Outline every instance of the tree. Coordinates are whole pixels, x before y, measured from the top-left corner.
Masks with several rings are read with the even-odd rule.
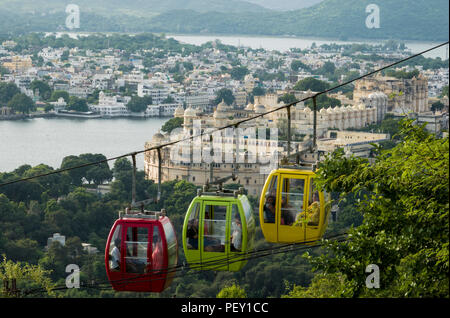
[[[40,289],[43,289],[50,297],[55,295],[53,290],[55,286],[49,277],[50,271],[44,269],[39,265],[33,265],[23,262],[14,262],[7,259],[5,255],[3,255],[3,260],[0,264],[0,280],[3,282],[8,281],[10,289],[12,280],[15,280],[19,289],[25,282],[32,285],[27,286]],[[4,297],[17,297],[22,296],[19,294],[12,294],[3,288],[2,293]]]
[[[233,283],[232,285],[226,286],[217,294],[217,298],[247,298],[247,296],[244,289],[243,290],[240,286]]]
[[[112,171],[113,169],[113,174],[115,178],[117,178],[119,174],[124,172],[127,173],[132,172],[133,167],[131,162],[127,158],[123,157],[125,158],[120,158],[115,161],[114,164]]]
[[[171,133],[173,129],[182,127],[184,120],[182,117],[175,117],[170,119],[166,122],[164,124],[161,128],[161,130],[162,132]]]
[[[67,171],[66,173],[70,176],[71,180],[71,183],[76,186],[81,186],[86,173],[86,168],[75,168],[77,169],[72,169]],[[85,164],[86,162],[82,159],[77,156],[73,155],[71,155],[63,158],[60,169],[66,169],[76,167]]]
[[[344,287],[344,278],[339,274],[328,274],[330,275],[317,274],[312,280],[311,284],[308,288],[300,286],[294,285],[291,291],[287,295],[283,295],[282,298],[337,298],[341,296],[341,292]]]
[[[246,75],[250,72],[249,71],[245,66],[236,66],[238,67],[234,67],[230,70],[230,74],[233,79],[239,80],[243,80],[245,76]]]
[[[213,103],[216,105],[218,105],[223,100],[227,105],[231,105],[234,102],[235,98],[231,90],[226,88],[223,88],[216,92],[216,98],[215,98]]]
[[[70,96],[69,101],[67,107],[68,110],[71,110],[81,112],[85,112],[89,111],[88,104],[87,106],[87,102],[85,99],[79,98],[75,96]]]
[[[253,96],[261,96],[265,95],[266,92],[264,88],[260,86],[255,86],[252,91]]]
[[[431,106],[431,111],[435,112],[444,109],[445,105],[440,101],[436,101],[438,102],[434,102]]]
[[[323,108],[327,108],[332,107],[341,106],[341,101],[338,99],[330,97],[324,94],[320,95],[316,98],[317,107],[317,111]],[[313,106],[313,102],[311,98],[305,102],[305,106],[309,106],[312,110]]]
[[[323,81],[319,80],[316,79],[312,77],[309,77],[304,79],[297,82],[293,89],[295,90],[304,91],[310,90],[316,92],[324,91],[325,90],[329,88],[329,84]]]
[[[99,185],[106,181],[110,181],[113,176],[108,164],[106,161],[107,158],[102,154],[92,154],[88,153],[86,154],[82,154],[78,157],[86,163],[90,163],[104,161],[104,162],[86,167],[85,179],[89,182],[93,182],[94,184]]]
[[[14,97],[8,102],[7,106],[13,109],[14,111],[23,113],[23,114],[27,113],[27,114],[35,109],[35,105],[32,99],[25,94],[21,93],[14,95]]]
[[[129,111],[134,112],[143,112],[147,109],[148,105],[152,104],[152,100],[151,96],[147,96],[141,97],[134,95],[136,96],[132,96],[131,100],[127,103],[126,107],[127,107]]]
[[[0,105],[5,104],[6,105],[15,95],[20,93],[20,90],[15,83],[12,83],[0,82]]]
[[[37,80],[33,80],[30,85],[31,90],[34,92],[38,91],[39,95],[43,100],[47,100],[51,97],[52,91],[51,87],[45,82],[43,81]]]
[[[449,297],[448,273],[449,269],[449,200],[449,138],[440,139],[425,130],[423,126],[414,126],[412,120],[404,120],[401,124],[401,132],[402,142],[392,149],[381,151],[374,164],[370,164],[365,158],[345,158],[343,151],[335,152],[324,161],[318,171],[316,181],[319,187],[331,192],[339,192],[344,195],[348,193],[367,193],[356,206],[363,216],[363,223],[359,226],[348,230],[350,240],[344,242],[324,241],[324,254],[318,257],[307,256],[316,271],[322,271],[325,275],[338,274],[345,278],[340,296],[355,297],[361,296],[390,297]],[[371,263],[379,266],[381,289],[366,289],[366,267]]]
[[[56,101],[61,97],[63,98],[66,103],[68,103],[70,98],[70,97],[67,91],[57,90],[55,91],[53,91],[50,98],[50,101]]]
[[[291,94],[287,93],[281,97],[278,98],[278,102],[284,102],[285,104],[289,104],[294,102],[298,100],[297,99],[294,94]]]
[[[291,63],[291,68],[294,72],[298,72],[299,69],[302,69],[306,71],[310,71],[311,70],[310,67],[305,64],[299,60],[293,60]]]
[[[447,96],[448,98],[449,94],[449,85],[445,85],[447,86],[444,86],[442,90],[441,97]]]

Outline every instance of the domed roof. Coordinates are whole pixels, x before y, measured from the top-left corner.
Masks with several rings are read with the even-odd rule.
[[[184,112],[184,116],[187,117],[195,117],[197,114],[196,110],[189,106]]]
[[[162,142],[165,138],[163,134],[162,135],[158,129],[158,132],[157,133],[153,135],[152,142],[157,143],[158,143]]]
[[[181,105],[177,107],[174,113],[174,117],[182,117],[184,116],[184,112],[185,112],[183,107],[181,106],[183,105]]]
[[[312,110],[308,107],[306,107],[303,109],[303,113],[304,112],[310,113],[311,111]]]
[[[222,100],[217,106],[216,111],[219,112],[224,112],[228,111],[228,105],[224,102],[223,98]]]

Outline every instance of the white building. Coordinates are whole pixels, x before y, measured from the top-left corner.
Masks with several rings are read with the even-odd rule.
[[[54,241],[55,243],[55,241],[59,243],[63,246],[65,246],[65,241],[66,237],[62,235],[59,234],[61,233],[55,233],[54,232],[53,237],[48,238],[47,243],[46,249],[47,248],[49,248]]]
[[[64,110],[67,106],[67,104],[64,99],[65,98],[61,97],[56,101],[54,102],[50,102],[50,103],[53,107],[55,111],[55,112],[59,112],[60,110]]]
[[[173,117],[175,113],[175,111],[178,107],[182,107],[182,104],[178,103],[171,103],[169,104],[165,104],[149,105],[146,110],[145,115],[147,117]]]
[[[147,96],[151,96],[152,100],[152,104],[155,105],[162,103],[169,95],[169,90],[167,87],[158,85],[159,86],[155,86],[148,84],[138,84],[137,91],[138,96],[141,97]]]
[[[194,108],[205,110],[207,109],[210,104],[210,100],[211,96],[206,92],[194,92],[186,95],[185,98],[186,105],[189,107]]]
[[[103,117],[118,117],[129,116],[130,114],[126,105],[130,101],[131,97],[125,96],[124,97],[118,96],[106,96],[102,90],[99,94],[99,101],[98,105],[90,105],[90,110],[96,112],[100,113]]]

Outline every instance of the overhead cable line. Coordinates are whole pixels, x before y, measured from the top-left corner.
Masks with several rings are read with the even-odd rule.
[[[165,278],[157,277],[158,276],[171,273],[179,273],[186,269],[193,270],[198,270],[205,266],[212,267],[218,269],[224,266],[245,260],[252,260],[283,253],[291,252],[313,248],[321,247],[324,243],[316,243],[316,241],[307,241],[309,242],[297,243],[291,243],[282,245],[253,251],[245,253],[238,253],[227,257],[219,256],[204,262],[192,263],[187,266],[184,264],[162,269],[154,270],[154,273],[139,274],[134,277],[102,282],[96,282],[92,284],[85,283],[80,286],[84,288],[90,288],[104,290],[110,290],[110,284],[113,283],[119,285],[123,284],[124,285],[139,281],[139,283],[157,281]],[[342,238],[348,234],[344,232],[323,239],[327,240],[340,242],[347,241],[348,237]],[[46,288],[37,288],[35,289],[26,290],[21,293],[25,296],[38,293],[46,292]],[[66,284],[53,287],[52,291],[67,290]],[[196,274],[199,272],[193,272],[191,273],[183,274],[183,277]],[[142,280],[144,277],[149,279]],[[308,245],[314,243],[314,245]]]

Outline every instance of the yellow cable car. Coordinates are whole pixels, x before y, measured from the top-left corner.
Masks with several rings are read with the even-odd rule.
[[[313,243],[322,238],[326,228],[329,214],[331,210],[331,196],[325,192],[318,191],[314,183],[315,173],[304,168],[288,167],[273,170],[267,178],[261,194],[259,211],[261,228],[266,241],[277,243]]]

